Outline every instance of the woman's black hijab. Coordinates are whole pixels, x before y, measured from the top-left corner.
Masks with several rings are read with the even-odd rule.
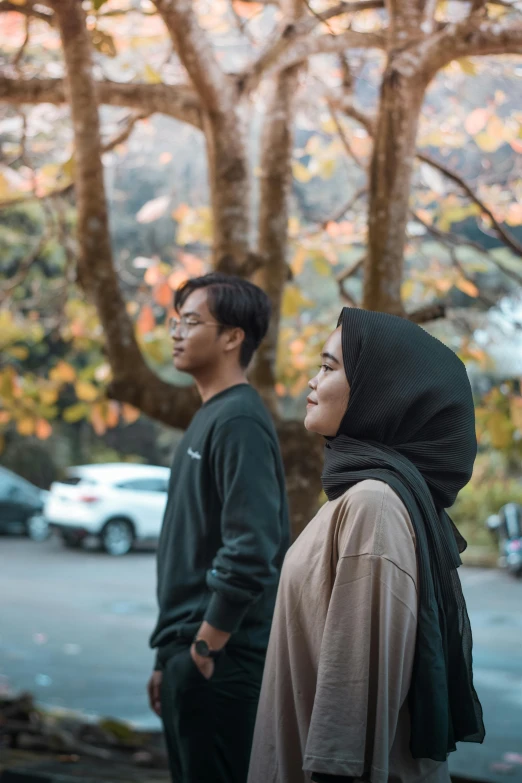
[[[337,435],[326,443],[323,487],[330,500],[338,497],[356,483],[370,478],[386,482],[404,502],[415,528],[419,574],[419,608],[415,656],[409,698],[411,717],[411,752],[414,757],[444,761],[459,741],[482,742],[485,735],[481,706],[472,683],[472,638],[469,620],[457,570],[465,543],[445,511],[455,500],[458,492],[470,479],[476,452],[475,419],[471,390],[464,365],[452,351],[412,322],[385,314],[347,308],[341,312],[343,363],[350,386],[349,404]]]

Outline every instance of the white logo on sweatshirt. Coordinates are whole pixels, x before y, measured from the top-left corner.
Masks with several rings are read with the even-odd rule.
[[[197,460],[201,460],[201,454],[197,451],[191,450],[193,449],[189,447],[187,453],[192,459]]]

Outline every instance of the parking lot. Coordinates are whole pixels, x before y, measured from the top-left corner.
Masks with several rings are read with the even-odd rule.
[[[98,551],[66,550],[56,537],[39,545],[24,538],[2,536],[0,542],[0,686],[32,691],[41,702],[101,715],[111,715],[149,727],[159,727],[159,721],[148,709],[145,693],[145,686],[154,657],[148,647],[148,637],[155,621],[155,557],[151,551],[136,552],[120,558],[113,558]],[[451,758],[452,770],[464,776],[494,781],[522,782],[522,583],[502,572],[477,569],[461,570],[476,644],[474,652],[476,685],[483,704],[488,735],[484,746],[463,746]]]

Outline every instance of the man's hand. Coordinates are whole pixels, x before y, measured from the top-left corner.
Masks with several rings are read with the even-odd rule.
[[[162,671],[154,670],[148,682],[147,688],[150,707],[157,715],[161,717],[161,687],[163,675]]]
[[[194,644],[192,644],[190,650],[190,654],[195,664],[203,676],[208,680],[213,676],[215,665],[214,659],[200,656],[196,653]]]

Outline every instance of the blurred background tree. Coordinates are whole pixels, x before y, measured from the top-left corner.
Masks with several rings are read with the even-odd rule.
[[[125,454],[151,461],[165,460],[173,442],[152,420],[183,430],[199,404],[191,386],[173,370],[165,326],[175,288],[185,279],[214,268],[252,278],[266,289],[274,305],[271,327],[251,376],[279,423],[296,531],[307,521],[318,496],[322,444],[302,431],[302,398],[322,341],[335,322],[341,303],[414,318],[447,342],[467,361],[477,390],[480,447],[503,453],[512,472],[519,456],[519,387],[496,377],[494,354],[518,318],[517,297],[522,279],[521,128],[520,94],[522,23],[515,1],[358,0],[351,2],[205,0],[46,0],[0,1],[2,39],[0,203],[0,349],[0,427],[10,450],[20,437],[44,440],[65,432],[69,447],[56,463]],[[506,301],[512,302],[512,315],[501,314]],[[520,372],[512,363],[508,381]]]

